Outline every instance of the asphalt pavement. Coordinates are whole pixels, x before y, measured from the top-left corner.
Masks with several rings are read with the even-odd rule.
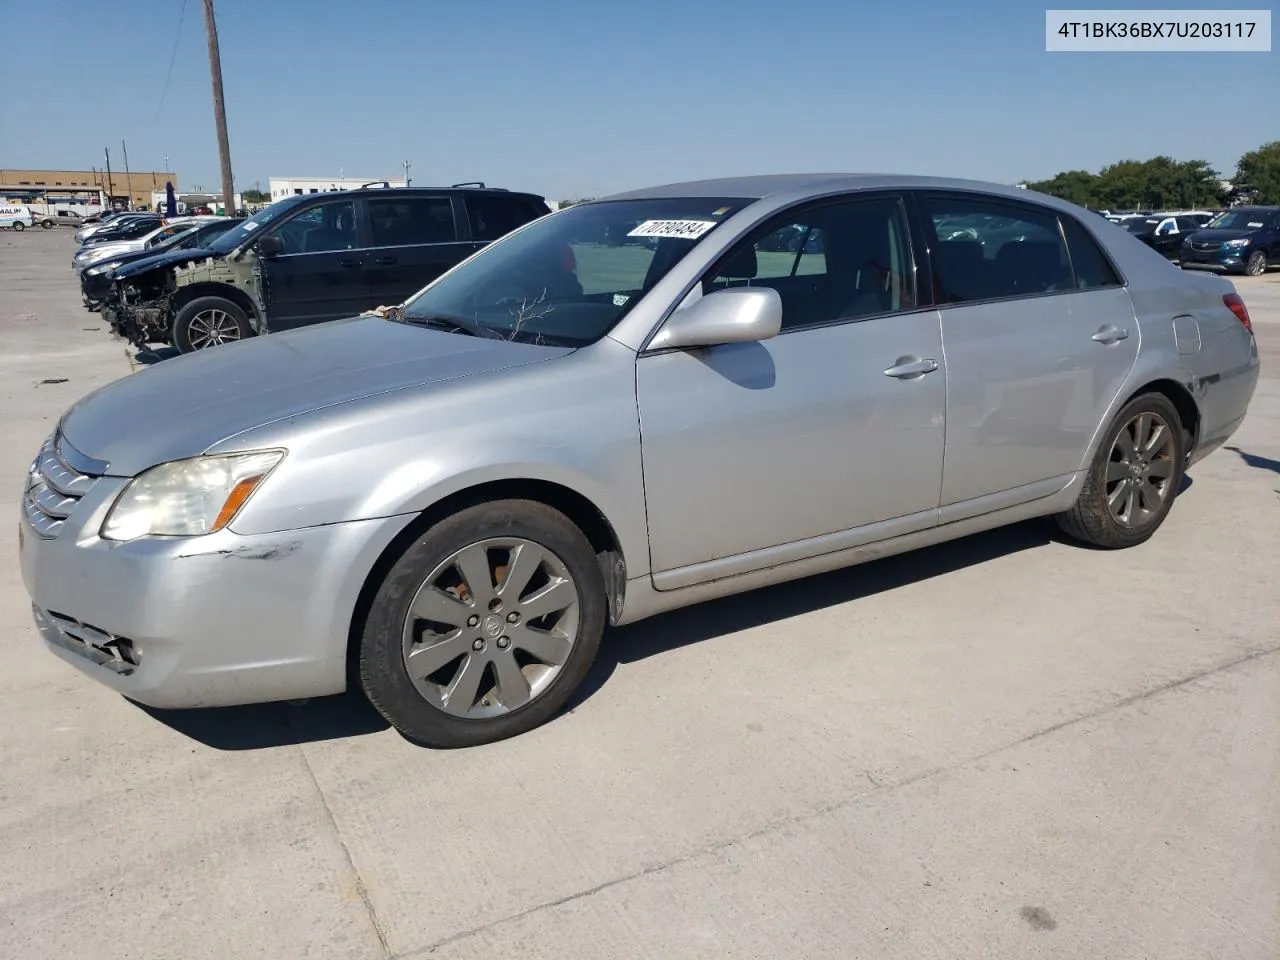
[[[1081,549],[1040,521],[672,614],[614,632],[574,709],[534,733],[483,748],[440,753],[411,746],[356,696],[183,714],[143,710],[81,675],[42,649],[15,560],[23,472],[60,413],[81,395],[134,369],[136,354],[80,306],[70,266],[71,231],[0,232],[0,568],[0,957],[23,958],[549,958],[1121,958],[1273,960],[1280,955],[1280,304],[1280,275],[1236,281],[1252,312],[1265,369],[1248,418],[1230,445],[1198,464],[1166,524],[1150,543],[1121,553]]]

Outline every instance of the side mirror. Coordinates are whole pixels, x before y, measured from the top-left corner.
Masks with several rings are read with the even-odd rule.
[[[266,234],[257,241],[255,248],[259,257],[273,257],[279,255],[284,249],[283,243],[279,236],[272,234]]]
[[[741,342],[754,342],[772,338],[780,332],[783,312],[781,298],[776,290],[766,287],[738,287],[720,290],[706,295],[690,306],[673,314],[650,343],[650,349],[699,347]]]

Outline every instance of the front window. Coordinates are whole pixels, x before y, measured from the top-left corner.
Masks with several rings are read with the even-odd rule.
[[[1265,214],[1255,210],[1233,210],[1222,213],[1206,226],[1210,229],[1229,229],[1252,230],[1262,229],[1265,224]]]
[[[579,346],[594,342],[614,327],[630,308],[706,236],[750,200],[715,198],[672,198],[582,204],[540,220],[487,248],[483,252],[409,301],[400,318],[406,322],[452,322],[488,335],[526,342]]]

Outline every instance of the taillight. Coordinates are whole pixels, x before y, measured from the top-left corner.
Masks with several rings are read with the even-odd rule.
[[[1232,293],[1223,296],[1223,302],[1236,316],[1248,331],[1252,332],[1252,326],[1250,317],[1246,306],[1242,298],[1237,294]]]

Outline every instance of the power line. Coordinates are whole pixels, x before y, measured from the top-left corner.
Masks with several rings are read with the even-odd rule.
[[[145,146],[161,115],[169,87],[178,49],[184,19],[187,0],[183,0],[180,12],[179,20],[171,55],[157,111],[148,129],[147,135],[142,139]]]

